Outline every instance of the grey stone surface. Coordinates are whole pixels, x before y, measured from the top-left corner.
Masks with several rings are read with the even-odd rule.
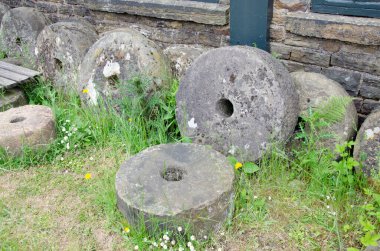
[[[283,65],[266,52],[251,47],[235,46],[213,49],[203,54],[194,61],[183,77],[176,97],[177,101],[176,115],[182,135],[189,137],[197,143],[210,144],[217,150],[225,154],[229,153],[245,160],[258,160],[273,142],[283,142],[287,140],[295,128],[299,111],[298,104],[298,96],[289,74]]]
[[[5,148],[10,154],[22,154],[22,147],[27,146],[33,148],[42,148],[53,141],[55,134],[55,122],[53,113],[50,107],[34,105],[28,105],[10,109],[4,112],[0,112],[0,147]]]
[[[309,8],[310,2],[310,0],[276,0],[275,3],[275,8],[284,9],[286,9],[290,11],[305,11]]]
[[[18,88],[14,88],[12,89],[7,90],[1,95],[0,96],[0,112],[2,112],[8,110],[8,109],[17,107],[28,104],[25,96],[22,90]]]
[[[380,100],[380,76],[375,76],[368,74],[363,74],[363,82],[360,88],[360,95],[365,98],[374,99]]]
[[[300,114],[303,115],[307,114],[309,108],[315,108],[327,101],[332,97],[349,97],[348,94],[340,84],[332,80],[321,74],[301,71],[302,72],[295,72],[291,74],[293,81],[297,88],[297,92],[299,93],[300,101]],[[333,151],[335,150],[335,146],[351,139],[354,135],[357,128],[358,118],[357,112],[354,104],[352,101],[346,108],[346,112],[342,121],[330,125],[326,128],[321,129],[321,134],[334,134],[333,137],[330,137],[321,141],[321,146],[328,148]]]
[[[164,229],[176,230],[178,226],[184,227],[184,224],[189,224],[192,229],[192,233],[202,237],[220,228],[227,217],[233,198],[234,171],[228,160],[221,154],[206,146],[180,143],[176,144],[160,145],[149,148],[134,156],[122,164],[116,175],[116,188],[118,208],[134,227],[144,221],[149,231],[154,231],[154,227],[159,226]]]
[[[77,21],[68,21],[64,22],[60,22],[47,26],[42,30],[37,39],[37,46],[35,51],[37,58],[38,67],[45,77],[53,81],[53,84],[57,87],[63,90],[68,90],[75,91],[78,89],[77,84],[78,68],[83,58],[89,49],[96,41],[98,37],[94,28],[91,24]]]
[[[363,251],[380,251],[380,241],[376,242],[379,244],[376,246],[369,246]]]
[[[336,53],[333,53],[331,57],[331,65],[349,69],[351,69],[363,72],[371,73],[376,75],[380,75],[380,55],[364,53],[340,51]]]
[[[38,35],[43,28],[51,22],[43,14],[32,8],[22,7],[18,8],[12,9],[5,14],[2,20],[1,25],[1,31],[3,43],[7,52],[8,56],[16,56],[21,55],[26,58],[30,59],[31,63],[35,61],[35,55],[34,55],[37,38]]]
[[[380,136],[380,110],[376,110],[369,115],[362,125],[357,135],[355,144],[354,149],[354,157],[357,161],[362,160],[363,169],[362,170],[367,176],[371,176],[372,172],[379,173],[379,168]],[[360,170],[358,166],[357,170]]]
[[[0,23],[5,13],[10,10],[10,7],[8,5],[1,3],[0,4]]]
[[[327,77],[341,84],[349,94],[353,96],[357,96],[358,95],[361,78],[361,73],[344,69],[343,68],[335,67],[331,67],[327,68],[324,68],[321,73]]]
[[[160,48],[153,42],[146,38],[138,32],[131,29],[119,29],[104,34],[89,50],[85,56],[79,68],[78,85],[82,100],[86,103],[91,104],[97,104],[98,98],[120,98],[120,93],[118,87],[132,84],[131,80],[136,77],[140,77],[149,81],[149,87],[146,94],[148,94],[168,84],[171,76],[170,71],[170,67]],[[82,93],[84,89],[88,93]]]
[[[374,110],[375,110],[380,107],[380,102],[375,100],[367,99],[365,99],[362,106],[361,113],[365,114],[369,114]]]
[[[210,48],[202,46],[197,45],[193,46],[189,45],[173,45],[166,48],[165,47],[164,53],[167,57],[169,59],[172,71],[174,76],[178,78],[181,78],[192,63],[193,61],[203,53],[209,50]]]

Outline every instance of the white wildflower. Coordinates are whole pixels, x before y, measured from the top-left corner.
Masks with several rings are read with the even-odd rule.
[[[183,230],[182,227],[179,226],[177,229],[179,233],[180,232]]]
[[[195,236],[192,235],[190,238],[191,241],[195,241],[196,237],[195,239]]]
[[[140,248],[136,245],[134,248],[134,250],[138,250]]]

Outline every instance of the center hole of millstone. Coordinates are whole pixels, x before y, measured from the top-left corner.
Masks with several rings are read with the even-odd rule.
[[[22,41],[20,37],[17,37],[15,41],[15,43],[19,46],[23,45],[22,44]]]
[[[27,118],[23,117],[17,117],[13,119],[9,122],[12,123],[18,123],[23,121]]]
[[[161,177],[166,180],[171,182],[174,181],[181,181],[186,173],[185,171],[177,167],[166,167],[168,168],[164,168],[161,172]]]
[[[56,58],[54,58],[54,64],[56,69],[60,71],[63,69],[63,65],[62,61]]]
[[[118,75],[113,75],[107,78],[108,82],[111,86],[116,86],[120,83],[120,79],[119,79]]]
[[[221,116],[226,117],[231,117],[234,112],[234,108],[232,102],[229,100],[225,98],[221,98],[223,99],[218,100],[216,104],[216,110]]]

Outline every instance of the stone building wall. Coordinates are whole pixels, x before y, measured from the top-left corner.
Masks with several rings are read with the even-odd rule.
[[[310,6],[310,0],[274,0],[273,18],[270,29],[271,43],[271,51],[281,59],[290,71],[303,70],[321,73],[343,85],[350,95],[355,96],[355,103],[362,119],[374,109],[380,106],[380,19],[312,13]]]

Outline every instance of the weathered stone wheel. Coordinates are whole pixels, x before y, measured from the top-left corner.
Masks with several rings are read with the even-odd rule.
[[[170,144],[155,146],[145,150],[123,163],[116,176],[116,187],[118,207],[131,224],[135,226],[144,221],[149,231],[157,227],[172,229],[189,224],[192,228],[192,233],[202,236],[218,229],[226,218],[230,208],[233,196],[233,189],[234,173],[233,168],[223,155],[205,146],[193,144]]]
[[[297,123],[298,111],[298,96],[289,74],[282,64],[277,61],[269,54],[261,50],[250,47],[236,46],[215,49],[208,51],[195,60],[183,77],[177,95],[177,108],[176,115],[182,135],[189,137],[196,143],[210,144],[217,150],[225,154],[229,153],[245,160],[254,161],[261,157],[271,143],[276,142],[284,142],[290,137]]]
[[[12,88],[14,89],[7,90],[5,91],[3,96],[0,96],[0,112],[2,112],[11,108],[22,106],[27,104],[27,101],[25,96],[22,90],[18,88]]]
[[[97,104],[98,98],[119,98],[125,93],[121,93],[120,89],[128,89],[127,86],[133,84],[131,80],[138,77],[149,82],[147,90],[147,94],[168,84],[170,76],[169,71],[170,68],[161,50],[156,44],[139,33],[131,29],[119,29],[104,34],[89,50],[85,56],[79,68],[79,90],[82,100],[88,104]]]
[[[294,83],[295,83],[300,99],[300,116],[304,115],[308,113],[309,108],[315,108],[319,106],[333,97],[350,97],[349,95],[341,85],[335,81],[328,78],[321,74],[301,71],[302,72],[295,72],[291,74]],[[346,110],[343,119],[339,122],[332,124],[327,127],[320,130],[320,134],[327,134],[332,135],[325,139],[321,140],[320,145],[334,151],[336,144],[341,144],[353,138],[357,128],[358,118],[357,112],[353,102],[346,106]]]
[[[371,176],[372,172],[379,173],[380,169],[379,170],[380,161],[379,157],[380,147],[380,110],[375,110],[369,115],[361,126],[356,138],[354,149],[354,158],[359,161],[362,161],[363,169],[361,170],[357,168],[358,171],[363,171],[367,176]]]
[[[5,148],[10,154],[21,154],[23,146],[27,146],[33,148],[41,148],[52,142],[55,136],[55,120],[52,111],[49,107],[34,105],[29,105],[11,109],[0,113],[0,147]]]
[[[15,56],[22,55],[23,57],[28,58],[34,63],[35,61],[35,49],[37,37],[42,30],[45,26],[50,24],[50,20],[37,10],[33,8],[21,7],[12,9],[6,13],[3,17],[1,24],[1,31],[3,43],[6,49],[9,54],[8,56]]]
[[[10,10],[10,7],[7,5],[0,3],[0,23],[2,19],[4,15],[4,14]]]
[[[89,23],[68,21],[66,22],[58,22],[45,27],[38,36],[37,41],[36,53],[39,70],[43,73],[45,77],[53,81],[55,86],[63,90],[70,90],[75,91],[78,89],[77,84],[78,68],[84,56],[88,50],[97,40],[97,34],[94,28]]]

